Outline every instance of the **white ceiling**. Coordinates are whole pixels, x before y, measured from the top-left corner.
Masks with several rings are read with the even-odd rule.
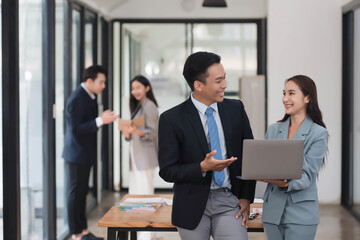
[[[220,18],[233,18],[237,19],[242,18],[262,18],[266,16],[267,12],[267,0],[226,0],[228,7],[226,8],[210,8],[202,7],[203,0],[77,0],[99,11],[104,16],[110,19],[116,18],[123,19],[147,19],[152,18],[156,19],[167,18],[177,18],[181,19],[188,18],[194,19],[199,18],[209,18],[213,19]]]
[[[109,13],[125,4],[127,2],[131,0],[78,0],[81,2],[85,4],[96,10],[101,11],[99,12],[105,16],[110,16]]]

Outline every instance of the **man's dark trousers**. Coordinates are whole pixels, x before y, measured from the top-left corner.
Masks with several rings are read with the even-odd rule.
[[[67,206],[68,214],[69,230],[71,234],[76,234],[81,233],[83,229],[87,229],[86,208],[86,198],[88,191],[88,185],[90,170],[93,165],[87,164],[81,164],[66,162],[68,177],[68,181]]]

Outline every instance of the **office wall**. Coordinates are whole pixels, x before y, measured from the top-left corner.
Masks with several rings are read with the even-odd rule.
[[[130,0],[123,3],[109,12],[109,15],[114,18],[189,18],[262,18],[266,16],[266,8],[267,0],[226,0],[228,7],[226,8],[206,8],[202,7],[203,0]]]
[[[325,168],[320,171],[318,185],[320,203],[340,203],[341,187],[341,98],[342,74],[341,70],[342,48],[342,5],[347,2],[343,0],[305,0],[301,1],[293,0],[270,0],[268,4],[268,122],[272,123],[278,120],[283,116],[282,95],[283,84],[285,79],[297,74],[309,75],[316,82],[318,89],[318,95],[320,107],[323,113],[323,117],[330,134],[328,147],[329,151]]]

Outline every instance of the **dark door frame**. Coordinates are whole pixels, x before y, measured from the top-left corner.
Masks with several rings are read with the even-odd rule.
[[[43,74],[42,85],[43,123],[43,170],[44,168],[43,177],[43,239],[56,239],[56,223],[57,219],[56,214],[56,158],[55,145],[56,143],[55,118],[53,114],[55,103],[55,4],[56,6],[55,0],[42,0],[42,15],[44,20],[42,22],[42,42],[43,47],[42,70]]]
[[[360,222],[360,212],[355,211],[353,202],[354,188],[359,186],[355,186],[353,169],[354,165],[354,157],[353,153],[355,149],[353,135],[354,115],[353,111],[354,107],[354,91],[353,93],[354,85],[354,31],[355,26],[354,17],[354,11],[360,8],[360,1],[353,1],[343,7],[343,31],[342,36],[343,40],[342,55],[342,106],[342,167],[341,174],[342,172],[341,181],[341,204]]]
[[[3,132],[2,136],[3,152],[3,202],[3,238],[8,239],[21,240],[21,220],[20,197],[20,161],[19,140],[20,136],[19,131],[19,0],[2,0],[1,8],[2,18],[2,108],[2,128]]]

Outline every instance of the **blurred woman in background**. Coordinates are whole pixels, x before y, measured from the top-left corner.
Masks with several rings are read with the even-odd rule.
[[[126,139],[130,141],[130,171],[129,194],[154,194],[153,178],[154,174],[154,169],[158,164],[158,115],[157,103],[152,90],[149,80],[143,76],[139,75],[134,78],[131,82],[131,90],[130,103],[131,119],[133,119],[141,116],[145,116],[145,124],[143,128],[138,128],[133,124],[124,126],[122,133]]]

